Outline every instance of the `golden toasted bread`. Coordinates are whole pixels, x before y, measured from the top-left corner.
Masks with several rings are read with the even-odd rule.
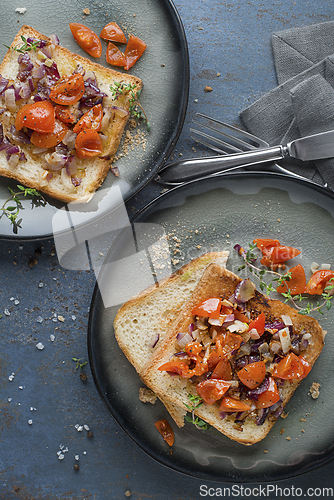
[[[242,313],[249,321],[258,317],[260,313],[264,313],[266,320],[266,331],[262,336],[256,335],[256,331],[249,331],[247,323],[234,319],[232,323],[237,329],[231,328],[235,337],[239,335],[241,344],[233,350],[227,350],[225,354],[233,370],[232,382],[226,395],[247,403],[250,407],[249,411],[241,412],[221,411],[221,398],[212,404],[204,403],[193,411],[196,415],[230,438],[245,445],[250,445],[263,439],[274,425],[278,415],[289,400],[302,379],[282,379],[274,375],[278,362],[291,352],[291,345],[288,351],[282,352],[283,344],[276,340],[275,354],[270,349],[274,349],[272,341],[282,328],[276,325],[290,318],[292,324],[291,331],[291,339],[298,339],[298,348],[303,358],[311,368],[324,346],[324,333],[318,322],[309,316],[301,315],[294,309],[278,300],[270,299],[254,289],[254,295],[242,305],[245,309]],[[161,344],[144,367],[141,373],[142,381],[159,396],[167,399],[181,407],[191,406],[189,395],[198,397],[197,384],[204,380],[209,380],[211,376],[210,371],[204,372],[202,377],[193,377],[190,379],[158,368],[172,360],[185,359],[174,355],[181,352],[177,339],[180,332],[189,332],[189,325],[199,323],[203,326],[203,321],[192,314],[194,307],[212,297],[220,298],[233,306],[236,312],[236,303],[233,298],[237,287],[242,281],[239,277],[221,266],[214,263],[207,268],[194,292],[184,307]],[[266,381],[274,380],[280,397],[276,405],[266,408],[256,407],[256,396],[247,389],[240,381],[237,374],[243,362],[250,363],[253,355],[259,360],[264,360],[266,367]],[[207,343],[205,357],[215,349],[214,330],[224,336],[230,327],[209,326],[207,330],[198,330],[193,331],[194,341]]]

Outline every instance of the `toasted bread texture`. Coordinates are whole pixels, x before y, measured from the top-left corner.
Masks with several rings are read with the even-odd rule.
[[[228,256],[228,251],[207,253],[193,260],[179,269],[175,273],[142,292],[125,303],[119,310],[114,321],[114,330],[116,339],[120,347],[139,374],[163,341],[173,322],[178,316],[183,306],[190,297],[197,285],[206,267],[213,262],[218,262],[221,266],[225,266]],[[175,405],[167,399],[162,398],[163,403],[179,427],[184,425],[185,408]]]
[[[115,71],[74,53],[62,46],[51,44],[52,52],[52,60],[56,65],[61,78],[72,75],[76,71],[80,71],[85,78],[94,73],[99,90],[105,94],[102,104],[105,118],[103,134],[103,151],[101,155],[82,159],[76,158],[77,172],[73,175],[67,175],[63,168],[57,171],[49,169],[46,159],[46,153],[51,153],[55,150],[51,148],[46,151],[40,151],[31,144],[22,144],[9,134],[17,113],[22,106],[33,101],[39,83],[45,85],[45,81],[32,78],[35,91],[27,98],[17,100],[15,106],[0,115],[0,121],[4,130],[4,135],[10,137],[11,144],[20,146],[20,150],[25,156],[25,160],[21,160],[17,163],[9,162],[6,156],[6,151],[0,151],[0,175],[14,179],[28,187],[34,188],[52,197],[67,203],[72,202],[88,202],[103,182],[110,168],[111,163],[118,148],[126,124],[129,116],[130,92],[125,92],[115,100],[109,87],[115,82],[135,86],[135,91],[142,89],[142,80],[129,74]],[[24,25],[17,34],[0,67],[0,74],[10,82],[16,83],[19,70],[19,58],[21,54],[11,48],[23,46],[22,37],[43,40],[50,42],[50,38],[40,33],[31,27]],[[28,54],[31,61],[37,68],[40,56],[39,51],[29,50]],[[120,112],[113,110],[113,106],[120,108]],[[6,100],[2,96],[3,106]],[[85,112],[88,108],[82,108]],[[74,143],[70,147],[74,149]],[[107,117],[109,118],[106,126]]]
[[[186,378],[176,375],[171,376],[168,372],[158,370],[162,365],[171,360],[173,356],[178,350],[176,342],[177,333],[187,330],[193,319],[192,312],[193,308],[204,300],[213,297],[230,298],[241,280],[238,276],[217,264],[213,263],[205,271],[193,294],[185,305],[163,341],[142,370],[141,375],[142,381],[160,397],[167,398],[176,405],[183,407],[189,404],[189,393],[197,397],[196,384]],[[248,301],[246,307],[251,319],[256,318],[261,312],[265,313],[267,322],[273,322],[282,319],[282,315],[291,317],[294,333],[300,335],[309,334],[308,346],[303,353],[304,359],[312,366],[322,350],[324,343],[324,333],[318,322],[309,316],[301,315],[294,309],[278,300],[270,299],[256,291],[255,296]],[[223,418],[219,408],[220,401],[210,405],[204,402],[200,407],[195,410],[196,415],[233,440],[245,445],[251,445],[263,439],[268,433],[277,419],[274,415],[265,419],[261,426],[256,423],[256,415],[248,416],[240,422],[236,419],[236,414],[229,414]],[[284,407],[290,399],[300,382],[298,379],[280,380],[280,396]]]

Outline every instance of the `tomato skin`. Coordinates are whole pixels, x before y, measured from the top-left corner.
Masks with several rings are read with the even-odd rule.
[[[229,396],[225,396],[227,397],[224,397],[220,405],[220,411],[229,412],[243,411],[247,411],[251,409],[251,407],[245,403]]]
[[[262,251],[264,257],[261,259],[261,263],[269,268],[272,264],[273,265],[281,264],[295,257],[301,253],[301,251],[292,247],[283,245],[277,245],[273,246],[264,247]]]
[[[93,129],[99,131],[101,127],[101,124],[103,116],[103,110],[101,104],[97,104],[84,114],[76,124],[73,129],[73,132],[77,134],[84,130],[89,129]]]
[[[107,63],[111,64],[111,65],[120,67],[124,67],[125,63],[125,57],[124,55],[116,45],[109,41],[106,54],[106,59]]]
[[[125,36],[121,28],[114,22],[110,22],[103,28],[100,34],[100,37],[106,40],[114,42],[123,43],[125,44],[127,41]]]
[[[229,355],[233,350],[238,349],[243,341],[243,337],[240,335],[228,332],[220,335],[217,335],[215,344],[216,346],[216,351],[218,356],[222,358]]]
[[[210,298],[205,300],[201,303],[194,307],[192,311],[192,315],[202,316],[211,318],[215,319],[219,318],[221,307],[221,299],[219,298]]]
[[[273,373],[273,376],[278,378],[285,379],[297,379],[304,378],[305,374],[304,365],[299,356],[291,352],[281,360],[277,365]]]
[[[302,363],[304,370],[304,374],[303,378],[305,378],[308,374],[311,371],[312,367],[302,356],[299,356],[300,362]]]
[[[137,37],[131,35],[129,39],[124,53],[125,57],[125,61],[124,68],[126,70],[130,69],[135,63],[142,55],[147,47],[147,44]]]
[[[170,425],[166,419],[158,420],[155,424],[155,426],[158,431],[162,436],[169,446],[172,446],[174,443],[174,433]]]
[[[170,361],[166,363],[165,363],[158,368],[159,371],[166,371],[169,373],[175,374],[179,375],[183,377],[187,374],[189,370],[189,366],[185,363],[179,360],[174,360],[176,361]]]
[[[266,367],[264,361],[257,361],[259,362],[254,362],[247,365],[239,371],[237,373],[238,377],[243,384],[250,389],[254,389],[260,385],[263,381],[265,377],[266,373]]]
[[[79,159],[83,159],[85,158],[97,156],[101,154],[103,150],[103,145],[100,137],[97,131],[92,129],[88,129],[80,132],[77,136],[75,142],[75,147],[76,153]]]
[[[15,127],[18,132],[21,129],[25,126],[35,131],[42,132],[52,132],[54,127],[55,121],[55,111],[53,106],[51,102],[47,100],[43,101],[40,101],[25,105],[20,108],[16,116],[15,121]]]
[[[209,405],[211,405],[223,397],[223,396],[227,391],[231,385],[229,383],[223,380],[214,380],[210,379],[199,383],[196,387],[198,393],[205,402]]]
[[[305,292],[306,280],[304,268],[300,263],[289,270],[289,273],[291,273],[291,278],[280,285],[276,289],[278,293],[286,293],[289,289],[292,295],[301,294]],[[334,277],[334,272],[333,275]]]
[[[36,131],[33,132],[30,138],[31,143],[37,147],[44,148],[51,148],[57,145],[62,141],[66,134],[68,130],[67,126],[62,122],[56,118],[53,131],[44,133]]]
[[[73,112],[67,107],[59,105],[55,105],[55,115],[57,119],[58,119],[64,123],[69,124],[74,124],[76,120]]]
[[[280,241],[276,239],[262,238],[257,238],[259,239],[254,239],[253,242],[261,251],[265,248],[271,246],[277,246],[281,243],[278,242]]]
[[[83,50],[91,56],[95,58],[99,58],[102,53],[102,45],[100,40],[98,36],[89,28],[79,23],[70,23],[69,26],[73,36],[75,40]]]
[[[279,401],[280,397],[279,392],[275,381],[271,376],[269,379],[269,385],[268,389],[264,392],[258,395],[258,399],[255,403],[256,408],[268,408]]]
[[[266,322],[265,314],[262,312],[253,320],[249,323],[249,331],[253,329],[255,329],[260,336],[264,333],[265,329],[265,320]]]
[[[306,285],[304,292],[311,295],[320,295],[323,293],[324,289],[329,283],[328,283],[334,276],[334,271],[328,270],[319,270],[312,274],[310,279]],[[334,283],[330,283],[333,284],[334,286]]]
[[[212,373],[211,378],[212,379],[219,379],[223,380],[228,381],[232,380],[232,374],[233,376],[232,368],[230,362],[226,359],[221,359],[217,364]]]
[[[84,80],[82,74],[74,74],[67,77],[63,78],[59,80],[56,84],[51,87],[50,99],[57,104],[64,105],[69,105],[74,104],[80,100],[83,95],[85,90],[84,85]]]

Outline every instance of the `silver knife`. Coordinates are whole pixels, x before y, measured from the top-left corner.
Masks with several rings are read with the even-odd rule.
[[[334,157],[334,130],[308,136],[292,141],[285,146],[281,145],[265,148],[260,148],[246,152],[230,154],[219,156],[197,158],[172,162],[164,166],[158,173],[155,179],[159,184],[175,185],[209,175],[216,174],[237,169],[241,167],[271,161],[276,161],[287,157],[294,158],[305,161]]]

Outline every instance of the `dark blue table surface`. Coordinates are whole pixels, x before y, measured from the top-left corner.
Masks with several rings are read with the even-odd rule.
[[[53,240],[33,241],[0,241],[0,415],[0,499],[63,500],[71,499],[104,500],[123,498],[165,500],[197,499],[206,497],[229,497],[220,488],[231,486],[223,483],[210,483],[169,470],[145,454],[125,433],[112,418],[98,395],[88,365],[83,368],[88,380],[82,381],[74,357],[82,363],[88,360],[86,343],[89,308],[95,282],[94,272],[66,270],[59,264]],[[271,32],[334,19],[333,3],[329,0],[306,2],[288,0],[268,1],[176,0],[175,5],[182,19],[189,47],[190,65],[190,88],[188,109],[182,133],[172,154],[172,158],[195,156],[196,145],[190,137],[189,126],[197,110],[238,125],[240,110],[277,85],[270,43]],[[293,488],[301,487],[306,495],[307,488],[334,488],[332,462],[303,476],[272,483],[270,491],[230,490],[231,497],[285,498],[293,495]],[[126,205],[130,218],[163,190],[153,181]],[[326,498],[318,489],[313,497]],[[213,87],[211,92],[204,92],[205,86]],[[204,484],[213,489],[200,488]],[[35,348],[41,342],[43,349]]]

